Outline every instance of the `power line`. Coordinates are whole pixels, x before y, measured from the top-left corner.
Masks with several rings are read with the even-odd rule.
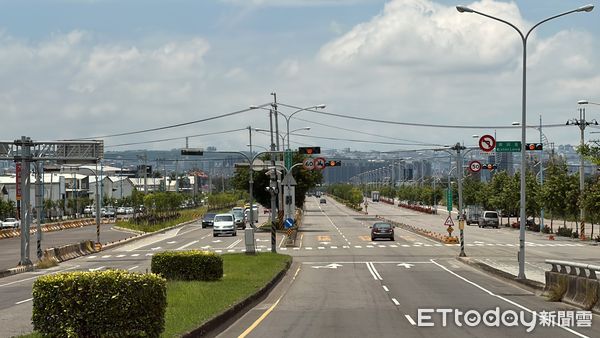
[[[205,122],[222,118],[232,116],[246,112],[257,109],[254,107],[252,108],[247,108],[228,113],[223,114],[206,118],[193,121],[175,124],[166,126],[147,129],[129,132],[107,135],[79,138],[79,140],[101,139],[106,138],[114,137],[131,135],[162,130],[179,127],[185,126],[198,123]],[[263,104],[257,107],[264,107],[270,105],[270,103],[266,103],[268,104]]]
[[[367,118],[339,114],[315,110],[316,109],[304,109],[303,108],[278,102],[280,106],[296,109],[302,109],[305,111],[312,112],[318,114],[338,117],[342,118],[369,122],[389,124],[410,126],[417,127],[443,128],[460,129],[513,129],[522,128],[519,126],[493,126],[487,125],[483,126],[469,125],[449,125],[417,123],[407,122],[402,122],[386,120]],[[544,128],[563,127],[566,125],[563,124],[549,124],[541,126]],[[539,128],[539,125],[532,125],[525,127],[529,128]]]
[[[168,141],[177,140],[188,138],[206,136],[223,134],[246,130],[246,128],[237,128],[239,129],[235,129],[217,132],[193,135],[178,137],[162,139],[152,140],[139,142],[127,143],[112,145],[106,145],[105,148],[117,147],[133,145],[136,145],[152,143]]]

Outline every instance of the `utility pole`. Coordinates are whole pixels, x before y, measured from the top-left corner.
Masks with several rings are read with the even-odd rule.
[[[459,203],[458,207],[459,217],[459,223],[460,245],[461,248],[459,256],[462,257],[466,257],[464,249],[464,226],[463,203],[462,189],[463,171],[463,160],[461,150],[467,149],[458,142],[451,149],[456,150],[456,162],[458,187]]]
[[[274,109],[271,109],[269,114],[270,120],[270,125],[271,147],[270,145],[271,153],[271,159],[272,169],[270,172],[270,184],[268,188],[271,195],[271,251],[275,253],[276,251],[276,224],[275,226],[276,218],[276,196],[277,192],[276,177],[275,156],[274,158],[275,145],[273,136],[273,121]],[[251,213],[252,211],[252,205],[251,207]]]
[[[585,112],[585,108],[579,108],[579,119],[571,119],[566,122],[566,125],[577,125],[580,130],[580,147],[583,148],[585,144],[584,138],[584,134],[585,128],[589,125],[598,125],[598,123],[595,119],[590,121],[586,121]],[[580,195],[582,195],[584,191],[585,178],[584,163],[584,159],[583,154],[580,154],[579,178],[580,180]],[[580,208],[580,239],[585,239],[585,210],[582,204]],[[577,103],[580,105],[587,104],[589,101],[581,100]]]
[[[540,152],[540,188],[543,187],[544,178],[543,173],[544,173],[543,154],[544,154],[543,149]],[[542,204],[540,211],[540,233],[543,233],[544,225],[544,209]],[[543,144],[542,121],[542,116],[540,113],[539,118],[539,124],[540,144],[544,145]]]

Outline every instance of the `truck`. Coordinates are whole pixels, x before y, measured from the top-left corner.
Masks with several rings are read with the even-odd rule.
[[[380,195],[379,191],[371,191],[371,196],[372,202],[379,202],[380,196]]]
[[[467,225],[475,224],[479,224],[479,220],[481,216],[483,211],[483,207],[479,205],[468,205],[465,211],[466,217],[465,221]]]

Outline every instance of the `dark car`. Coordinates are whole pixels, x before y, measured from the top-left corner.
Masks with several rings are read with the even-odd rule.
[[[371,228],[371,241],[373,241],[378,238],[388,238],[393,241],[394,241],[394,226],[388,223],[375,223]]]
[[[207,228],[205,227],[211,226],[211,228],[214,224],[214,218],[216,214],[214,213],[209,213],[205,214],[202,220],[202,228]]]
[[[321,198],[320,200],[320,204],[326,204],[326,199],[325,198]]]

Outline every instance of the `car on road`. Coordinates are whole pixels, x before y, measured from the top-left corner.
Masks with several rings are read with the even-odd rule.
[[[85,215],[86,214],[91,214],[95,209],[94,207],[90,205],[91,206],[86,206],[83,211]]]
[[[490,226],[495,228],[499,228],[499,217],[498,212],[494,211],[484,211],[479,219],[478,225],[481,228]]]
[[[217,214],[214,219],[213,228],[213,237],[216,237],[222,234],[230,234],[233,236],[237,236],[237,230],[234,222],[235,222],[234,215],[227,213],[225,214]]]
[[[125,207],[121,207],[123,206],[119,207],[116,209],[116,213],[119,214],[125,214],[126,212],[126,211]]]
[[[116,213],[116,209],[113,207],[107,207],[104,211],[102,215],[104,217],[108,217],[110,218],[115,217]]]
[[[214,219],[216,215],[215,213],[206,213],[203,218],[202,221],[202,228],[205,228],[209,226],[212,227],[214,223]]]
[[[7,218],[2,222],[1,223],[1,228],[16,228],[20,227],[20,220],[18,220],[14,218]]]
[[[395,240],[394,237],[394,226],[389,223],[382,222],[378,222],[372,225],[371,228],[371,241],[373,241],[377,239],[378,238],[387,238],[393,241]]]
[[[245,219],[244,208],[240,207],[234,207],[231,211],[231,213],[234,217],[234,221],[237,228],[245,228]]]
[[[325,198],[321,198],[320,200],[320,204],[326,204],[326,199]]]

